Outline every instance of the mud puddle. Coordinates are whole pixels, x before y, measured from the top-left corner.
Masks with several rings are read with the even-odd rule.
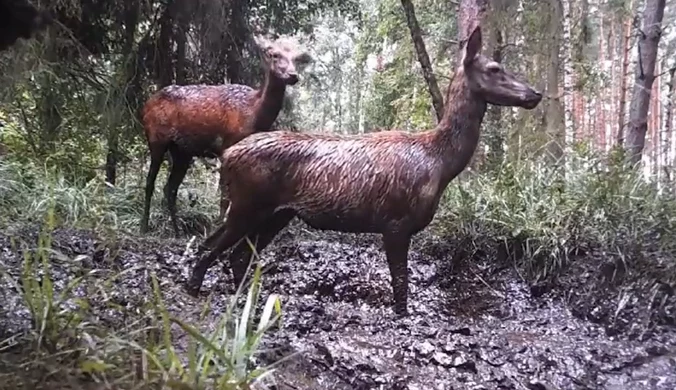
[[[575,318],[559,294],[548,293],[533,297],[529,286],[513,268],[484,261],[453,260],[452,245],[422,234],[414,240],[409,260],[410,279],[409,318],[397,319],[393,313],[388,269],[377,237],[317,233],[297,226],[280,236],[262,255],[265,270],[263,295],[280,294],[283,305],[283,327],[266,338],[267,353],[263,360],[272,361],[293,352],[301,352],[278,372],[278,389],[555,389],[676,389],[676,334],[672,328],[654,332],[640,340],[619,335],[608,335],[604,326]],[[230,276],[223,273],[219,264],[210,269],[198,301],[186,295],[181,288],[195,259],[185,255],[186,242],[127,238],[111,246],[88,232],[61,230],[54,233],[54,248],[79,261],[54,260],[53,271],[57,286],[62,286],[84,268],[106,268],[126,271],[110,293],[120,305],[129,308],[142,307],[148,295],[150,270],[158,275],[168,309],[189,322],[198,318],[207,294],[212,292],[213,321],[234,289]],[[4,280],[0,285],[0,336],[10,335],[28,327],[28,316],[15,292]],[[20,272],[21,257],[10,250],[9,236],[0,233],[0,263],[15,279]],[[23,231],[20,236],[36,234]]]

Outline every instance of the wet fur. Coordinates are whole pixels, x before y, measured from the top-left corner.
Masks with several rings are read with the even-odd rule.
[[[149,209],[156,177],[165,154],[168,150],[172,159],[171,172],[164,189],[174,232],[179,234],[176,218],[176,198],[178,189],[184,178],[194,157],[212,158],[219,157],[225,149],[254,132],[274,130],[272,126],[281,110],[288,82],[280,78],[277,68],[269,63],[266,66],[266,78],[263,86],[257,90],[248,86],[235,84],[215,85],[205,85],[167,86],[152,96],[145,104],[142,115],[142,119],[151,155],[151,164],[146,182],[146,194],[143,217],[141,223],[141,232],[145,233],[148,228]],[[287,40],[281,39],[275,43],[265,40],[258,40],[264,52],[277,50],[286,54],[291,60],[295,56],[308,56]],[[221,219],[229,202],[222,191],[221,196]],[[265,61],[273,61],[269,57],[265,57]],[[293,66],[287,66],[289,70],[294,70]],[[223,180],[221,175],[221,189]]]
[[[298,217],[314,228],[341,232],[381,234],[392,279],[396,313],[406,314],[408,284],[407,255],[411,237],[431,223],[445,188],[468,164],[478,144],[480,128],[488,103],[533,108],[540,102],[541,95],[497,64],[478,54],[481,44],[481,31],[477,28],[470,37],[463,65],[456,72],[448,89],[444,116],[435,129],[413,134],[399,131],[385,131],[363,135],[343,136],[282,132],[253,134],[224,152],[221,167],[232,203],[225,223],[204,242],[203,248],[212,250],[197,262],[187,286],[190,294],[197,295],[206,271],[220,254],[230,247],[235,247],[229,258],[236,284],[243,280],[247,266],[245,257],[251,253],[247,243],[241,239],[247,235],[257,242],[256,249],[260,252],[294,217]]]

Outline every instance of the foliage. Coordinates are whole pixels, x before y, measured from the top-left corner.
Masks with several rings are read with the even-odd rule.
[[[20,285],[14,286],[22,296],[24,305],[29,309],[32,327],[24,336],[0,341],[0,353],[5,359],[8,347],[13,351],[22,350],[20,360],[7,364],[16,365],[11,375],[3,371],[3,385],[20,387],[40,384],[36,388],[49,388],[57,382],[85,385],[92,382],[116,383],[115,388],[135,388],[161,385],[176,389],[266,389],[269,383],[274,384],[274,372],[277,366],[292,355],[267,366],[261,366],[258,356],[263,350],[262,339],[281,320],[281,303],[277,295],[270,295],[265,301],[261,312],[257,314],[262,286],[260,264],[255,270],[253,278],[245,296],[242,285],[230,299],[230,303],[212,332],[208,333],[169,312],[164,303],[160,287],[155,274],[151,275],[152,288],[145,291],[149,307],[139,311],[122,307],[114,302],[113,291],[108,291],[112,282],[128,270],[106,277],[110,270],[89,270],[60,288],[52,282],[50,263],[57,257],[61,257],[60,261],[72,261],[53,249],[49,229],[40,234],[36,251],[40,264],[33,262],[31,253],[24,248],[24,266]],[[123,332],[104,320],[103,312],[111,310],[128,320]],[[176,324],[191,340],[186,347],[172,336],[171,324]],[[202,312],[205,316],[210,310],[208,301]],[[50,219],[47,227],[54,222]],[[241,306],[242,297],[246,302]]]
[[[56,226],[65,226],[95,229],[101,231],[115,231],[121,233],[137,232],[142,211],[144,193],[142,189],[143,178],[137,175],[123,176],[117,186],[113,187],[107,184],[100,175],[89,180],[68,180],[57,170],[31,164],[0,159],[0,206],[4,210],[0,215],[0,226],[18,223],[40,223],[52,211]],[[179,206],[182,211],[179,215],[181,225],[190,232],[203,235],[209,228],[212,220],[218,215],[217,203],[218,195],[216,175],[206,172],[203,167],[198,165],[193,168],[193,174],[188,177],[179,194],[179,202],[187,203]],[[154,197],[151,219],[152,231],[168,235],[172,230],[162,199],[164,195],[161,188],[157,188]],[[166,181],[166,173],[162,172],[158,177],[158,183]]]
[[[539,161],[520,161],[506,162],[493,173],[472,176],[456,185],[451,185],[444,197],[442,211],[437,217],[435,224],[444,234],[469,238],[477,247],[489,241],[522,252],[517,260],[526,273],[535,279],[555,278],[558,271],[576,255],[599,251],[603,253],[622,255],[644,250],[653,251],[650,245],[656,245],[660,253],[666,256],[676,255],[676,241],[669,233],[676,225],[676,198],[671,194],[659,191],[655,183],[648,181],[637,171],[623,166],[619,156],[607,161],[592,153],[580,151],[571,155],[565,175],[561,167],[547,165]]]

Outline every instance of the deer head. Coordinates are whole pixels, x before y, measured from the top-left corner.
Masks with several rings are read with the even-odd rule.
[[[464,73],[471,91],[483,97],[489,103],[502,106],[518,106],[529,110],[535,108],[542,99],[542,95],[525,82],[519,79],[511,72],[507,70],[499,63],[488,58],[480,53],[482,44],[482,35],[480,27],[476,27],[469,37],[465,46],[462,62]]]
[[[289,85],[295,85],[299,80],[298,72],[312,60],[311,56],[301,48],[294,40],[287,38],[280,38],[274,41],[271,41],[263,37],[255,37],[257,45],[262,49],[264,61],[270,71],[280,80]]]

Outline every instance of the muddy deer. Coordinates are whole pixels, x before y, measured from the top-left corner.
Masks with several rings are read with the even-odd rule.
[[[241,84],[168,86],[155,93],[146,103],[143,109],[142,120],[151,156],[151,162],[146,181],[144,210],[141,222],[141,233],[147,233],[151,199],[154,191],[155,181],[166,152],[171,156],[171,170],[164,189],[164,193],[175,235],[179,235],[176,213],[177,192],[192,162],[193,157],[219,158],[224,150],[254,132],[269,131],[281,110],[287,86],[295,85],[299,80],[298,71],[311,60],[310,55],[302,49],[295,40],[285,37],[272,41],[256,36],[256,43],[262,49],[264,66],[266,71],[265,80],[262,87],[257,90]],[[221,191],[221,213],[219,220],[223,217],[228,201]],[[221,174],[221,189],[224,178]]]
[[[542,99],[542,95],[499,64],[480,54],[482,43],[481,29],[477,26],[464,45],[464,56],[448,88],[445,111],[442,119],[434,129],[416,133],[389,131],[349,136],[280,132],[252,135],[224,152],[221,162],[227,181],[231,203],[224,223],[206,239],[202,246],[211,250],[196,261],[185,289],[190,295],[197,296],[206,272],[221,253],[234,246],[228,258],[235,282],[241,284],[248,268],[251,249],[244,237],[249,236],[259,254],[296,215],[312,228],[349,233],[381,233],[391,278],[395,314],[407,316],[408,282],[408,253],[411,237],[428,226],[435,214],[442,194],[448,185],[468,164],[478,144],[481,124],[488,104],[534,109]]]
[[[27,0],[0,0],[0,51],[4,51],[17,42],[19,38],[29,39],[36,33],[52,23],[53,19],[48,12],[39,10]]]

